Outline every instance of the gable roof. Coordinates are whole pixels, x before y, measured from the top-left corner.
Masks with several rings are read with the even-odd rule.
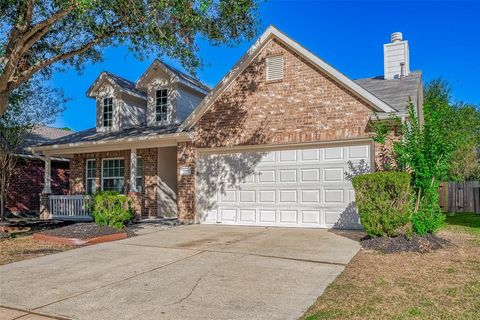
[[[224,91],[246,68],[271,39],[276,39],[280,41],[292,50],[337,81],[347,89],[378,111],[388,113],[398,111],[352,80],[306,49],[289,37],[273,26],[269,26],[266,30],[216,86],[212,90],[182,124],[179,129],[179,131],[191,129],[193,126]]]
[[[400,79],[385,79],[381,76],[372,78],[358,79],[355,82],[390,105],[400,113],[406,113],[407,104],[410,97],[416,109],[418,105],[419,91],[421,88],[422,75],[420,71],[413,72],[409,75]]]
[[[163,70],[168,74],[178,79],[182,83],[202,93],[207,94],[210,90],[210,88],[199,80],[187,74],[186,74],[162,61],[155,59],[149,67],[136,82],[136,88],[140,88],[142,85],[142,83],[145,79],[151,72],[157,68],[161,68]]]
[[[89,88],[87,91],[87,96],[94,97],[95,93],[104,81],[109,81],[113,85],[117,86],[119,90],[131,95],[144,99],[146,99],[146,93],[136,88],[135,83],[129,80],[109,72],[103,71],[95,81]]]

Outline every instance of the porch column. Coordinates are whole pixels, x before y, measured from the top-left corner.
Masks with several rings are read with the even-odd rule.
[[[51,192],[51,159],[50,155],[46,155],[44,161],[45,161],[44,178],[44,188],[42,192],[42,193],[46,194],[50,194]]]
[[[137,192],[136,180],[137,158],[137,150],[135,149],[131,149],[130,156],[130,192]]]

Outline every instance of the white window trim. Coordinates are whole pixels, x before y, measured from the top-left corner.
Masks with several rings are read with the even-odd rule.
[[[101,190],[104,191],[104,174],[103,176],[104,162],[106,160],[123,160],[124,162],[124,176],[122,177],[124,180],[124,187],[121,193],[122,194],[126,193],[125,192],[125,158],[123,157],[114,157],[112,158],[102,158],[101,161]],[[119,178],[121,177],[109,177],[106,179],[112,179]]]
[[[101,99],[101,105],[102,115],[101,119],[102,123],[102,127],[108,130],[111,130],[113,126],[114,116],[114,109],[115,101],[114,97],[110,96],[106,96],[102,98]],[[109,126],[105,126],[105,111],[104,113],[105,101],[107,99],[112,99],[112,103],[111,120],[111,125]]]
[[[170,103],[171,103],[169,95],[170,95],[170,89],[165,87],[158,87],[154,89],[155,95],[155,97],[154,102],[155,100],[154,107],[154,117],[155,123],[160,124],[165,124],[169,123],[170,107]],[[157,95],[158,91],[163,91],[161,90],[166,90],[167,103],[166,104],[167,109],[166,112],[166,119],[164,120],[157,120]]]
[[[136,170],[138,169],[138,160],[142,160],[142,169],[141,176],[139,176],[138,177],[137,172],[135,172],[136,186],[136,190],[134,191],[138,192],[141,190],[140,192],[143,192],[143,180],[144,182],[143,175],[143,171],[144,167],[143,164],[143,160],[141,156],[137,156],[137,165],[135,169]],[[138,182],[138,179],[141,179],[141,183],[139,186]]]
[[[95,163],[95,173],[97,168],[96,159],[86,159],[85,170],[85,193],[88,194],[87,185],[88,187],[88,180],[93,180],[94,182],[94,188],[93,193],[96,192],[96,172],[94,177],[88,177],[88,163],[92,161],[96,162]]]

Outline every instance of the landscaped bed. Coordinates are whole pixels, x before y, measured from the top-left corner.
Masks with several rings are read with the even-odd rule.
[[[437,236],[450,242],[441,248],[423,253],[413,252],[404,252],[389,254],[371,250],[361,250],[347,266],[342,274],[327,288],[325,292],[305,314],[305,319],[471,319],[480,319],[480,215],[468,214],[458,214],[452,217],[447,217],[446,224]]]
[[[59,244],[74,245],[86,245],[112,241],[124,239],[135,234],[129,231],[127,227],[120,230],[107,226],[100,226],[94,223],[77,223],[71,225],[49,230],[34,234],[33,239],[41,241],[45,241]]]

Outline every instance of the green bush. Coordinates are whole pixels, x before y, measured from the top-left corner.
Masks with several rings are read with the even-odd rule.
[[[435,189],[429,192],[424,194],[420,201],[419,210],[412,215],[412,220],[413,228],[416,233],[420,235],[424,235],[428,233],[434,233],[440,229],[443,224],[445,220],[445,214],[441,210],[439,205],[438,194]]]
[[[410,198],[410,174],[402,172],[377,172],[360,175],[354,177],[352,182],[355,190],[356,204],[358,208],[361,222],[366,232],[372,237],[379,236],[396,236],[400,234],[407,234],[411,231]]]
[[[91,214],[95,222],[100,226],[108,226],[113,227],[119,230],[123,228],[128,222],[132,220],[134,216],[132,202],[127,196],[118,194],[117,192],[98,192],[93,195],[91,206]]]

